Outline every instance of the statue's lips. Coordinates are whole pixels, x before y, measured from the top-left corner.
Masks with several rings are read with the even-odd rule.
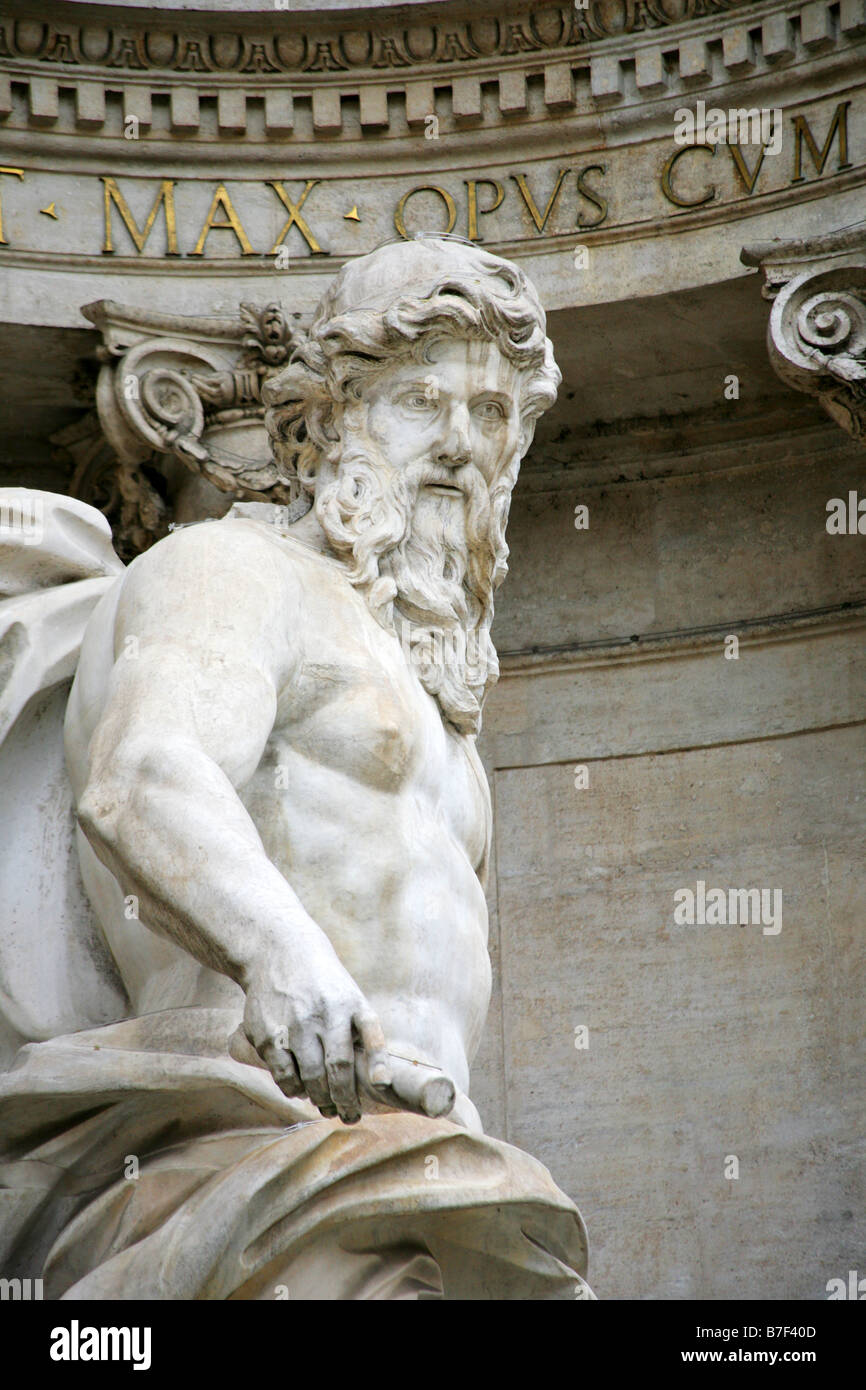
[[[441,495],[450,496],[463,497],[463,490],[456,485],[440,483],[425,483],[426,489]]]

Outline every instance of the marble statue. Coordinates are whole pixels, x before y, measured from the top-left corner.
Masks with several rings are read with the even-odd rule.
[[[492,823],[490,795],[475,744],[485,695],[498,674],[490,632],[495,591],[507,572],[505,532],[512,490],[538,416],[553,403],[559,378],[537,294],[517,267],[456,238],[424,237],[383,247],[344,266],[285,363],[261,387],[277,479],[292,508],[240,501],[221,519],[179,527],[125,567],[113,552],[105,518],[79,501],[26,491],[6,496],[7,524],[28,509],[39,527],[0,525],[0,651],[5,655],[0,764],[10,795],[0,870],[11,887],[0,952],[4,1076],[0,1077],[0,1274],[43,1278],[46,1297],[100,1299],[588,1298],[584,1224],[539,1162],[484,1133],[468,1081],[491,995],[485,886]]]

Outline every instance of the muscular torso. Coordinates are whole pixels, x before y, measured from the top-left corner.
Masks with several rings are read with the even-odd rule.
[[[473,740],[454,731],[408,665],[396,636],[379,626],[336,562],[265,525],[239,521],[208,524],[213,534],[223,526],[249,528],[259,547],[266,536],[286,586],[286,614],[296,609],[300,584],[300,620],[275,633],[274,641],[293,644],[292,676],[279,688],[275,722],[256,770],[235,789],[257,829],[268,857],[287,880],[380,1017],[390,1050],[443,1067],[466,1092],[469,1061],[477,1048],[491,992],[486,907],[482,884],[490,833],[489,793]],[[215,1002],[226,984],[207,969],[177,958],[181,950],[119,913],[120,895],[111,893],[103,868],[85,854],[85,876],[137,1007]],[[70,710],[83,741],[96,725],[110,667],[116,603],[107,602],[85,647],[78,685],[88,696]]]

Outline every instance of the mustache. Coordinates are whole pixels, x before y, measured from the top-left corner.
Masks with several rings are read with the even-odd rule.
[[[472,494],[484,480],[474,464],[468,463],[455,468],[449,468],[431,461],[423,460],[412,467],[419,470],[414,479],[418,486],[433,485],[442,485],[456,487],[466,494]]]
[[[431,485],[445,486],[459,489],[468,501],[480,496],[486,498],[489,494],[486,481],[478,468],[470,462],[454,467],[445,466],[432,459],[423,458],[406,465],[395,478],[397,488],[415,496],[420,488]]]

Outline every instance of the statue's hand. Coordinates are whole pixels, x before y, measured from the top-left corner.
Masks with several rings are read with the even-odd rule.
[[[356,1076],[356,1047],[363,1051],[365,1072],[374,1087],[390,1087],[392,1079],[382,1027],[372,1007],[329,946],[325,948],[308,945],[302,951],[292,950],[288,959],[274,959],[273,954],[251,971],[245,984],[247,1000],[244,1017],[244,1031],[285,1095],[292,1097],[307,1095],[326,1118],[338,1115],[347,1125],[359,1121],[361,1113]]]

